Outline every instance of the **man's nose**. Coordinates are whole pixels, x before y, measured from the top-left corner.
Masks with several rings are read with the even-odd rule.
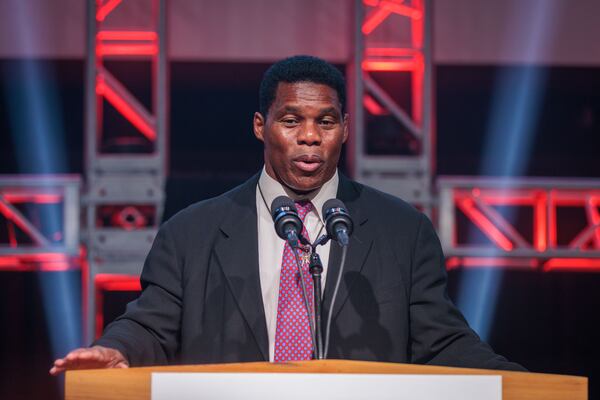
[[[321,135],[318,124],[314,122],[307,122],[303,128],[299,133],[297,138],[298,144],[317,145],[321,143]]]

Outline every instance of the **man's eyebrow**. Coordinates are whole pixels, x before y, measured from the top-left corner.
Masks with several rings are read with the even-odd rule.
[[[321,112],[319,113],[322,117],[322,115],[332,114],[336,116],[340,116],[340,112],[337,108],[333,107],[328,107],[319,111]]]

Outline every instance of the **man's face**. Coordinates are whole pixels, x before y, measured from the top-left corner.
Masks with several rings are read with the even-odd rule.
[[[254,114],[254,128],[255,136],[264,143],[264,155],[266,172],[280,183],[298,193],[304,193],[319,188],[334,175],[340,155],[342,145],[348,138],[347,114],[343,116],[336,90],[326,85],[309,82],[288,83],[279,82],[275,99],[269,109],[266,121],[260,113]]]

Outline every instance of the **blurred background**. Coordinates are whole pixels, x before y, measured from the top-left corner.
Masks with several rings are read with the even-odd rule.
[[[252,135],[252,115],[258,108],[258,84],[268,65],[289,55],[310,54],[329,60],[346,75],[352,139],[345,146],[340,167],[344,174],[410,201],[433,219],[445,250],[450,294],[475,330],[500,353],[536,372],[590,376],[590,398],[600,398],[598,329],[600,302],[600,125],[600,2],[593,0],[403,0],[0,0],[0,327],[0,399],[62,398],[64,380],[47,375],[52,361],[74,347],[86,345],[138,295],[141,265],[160,223],[185,206],[219,194],[246,180],[262,168],[262,148]]]

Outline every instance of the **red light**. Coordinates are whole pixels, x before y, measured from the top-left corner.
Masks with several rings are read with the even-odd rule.
[[[393,71],[397,72],[406,71],[414,71],[417,65],[414,60],[400,61],[376,60],[364,60],[362,63],[363,70],[368,71]]]
[[[478,226],[481,231],[505,251],[511,251],[514,247],[511,241],[483,214],[475,207],[473,200],[466,198],[457,199],[457,205],[474,224]]]
[[[158,46],[151,44],[152,45],[131,44],[133,45],[115,44],[110,44],[106,45],[97,45],[97,54],[100,56],[109,56],[113,55],[126,56],[152,56],[158,54]]]
[[[547,210],[547,195],[543,192],[539,192],[536,197],[534,207],[534,238],[533,238],[536,250],[542,252],[546,250],[547,246],[547,233],[548,229]]]
[[[102,333],[104,321],[103,309],[104,291],[141,291],[141,286],[139,276],[114,274],[97,274],[94,281],[96,301],[96,313],[95,317],[96,323],[96,337],[99,337]]]
[[[593,272],[600,271],[600,258],[553,258],[546,262],[543,267],[543,271],[547,272],[552,271],[579,272]]]
[[[529,269],[536,269],[539,265],[539,261],[536,259],[517,259],[502,257],[450,257],[446,263],[447,269],[450,270],[460,267],[460,266],[469,268],[486,267],[502,268],[506,267],[510,268]]]
[[[419,54],[419,52],[413,49],[405,48],[378,48],[372,47],[374,48],[367,48],[364,53],[368,56],[391,57],[413,57]]]
[[[370,14],[366,17],[364,22],[362,26],[362,30],[363,34],[367,35],[369,34],[390,15],[390,11],[382,8],[378,8],[370,12]]]
[[[25,203],[29,202],[39,204],[50,204],[59,203],[63,201],[63,196],[59,194],[44,194],[22,193],[3,193],[2,196],[6,201],[12,204]]]
[[[415,8],[408,6],[400,4],[402,2],[398,2],[390,0],[381,0],[379,7],[393,13],[411,18],[417,20],[422,18],[422,12]]]
[[[156,138],[156,133],[153,127],[148,124],[134,109],[111,88],[99,79],[96,89],[97,94],[104,96],[108,102],[112,104],[121,114],[145,136],[153,142]]]
[[[366,94],[363,98],[363,104],[370,114],[379,116],[384,115],[388,115],[389,113],[374,100],[371,96],[367,95]]]
[[[104,41],[155,41],[158,37],[155,31],[115,31],[105,30],[97,33],[97,40]]]
[[[38,253],[36,254],[22,254],[4,255],[0,256],[0,270],[9,271],[65,271],[75,269],[79,269],[79,264],[76,259],[72,259],[63,253]]]
[[[97,22],[98,21],[104,21],[107,15],[111,12],[120,4],[122,0],[107,0],[106,3],[102,4],[98,9],[96,15]]]

